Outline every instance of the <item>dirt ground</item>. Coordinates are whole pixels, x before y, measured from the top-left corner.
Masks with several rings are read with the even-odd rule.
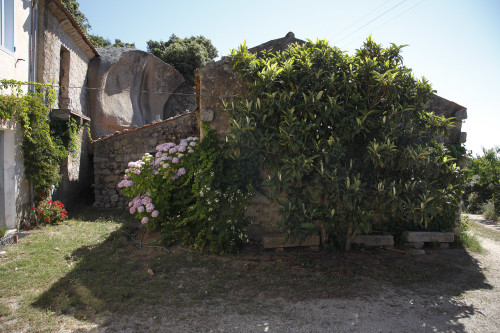
[[[406,284],[395,284],[388,274],[387,281],[378,280],[377,285],[356,283],[357,290],[347,290],[348,286],[340,286],[338,292],[334,290],[327,294],[318,293],[314,286],[306,287],[295,295],[289,295],[271,292],[231,294],[221,298],[208,298],[192,305],[167,302],[160,306],[140,306],[130,315],[110,315],[92,324],[81,327],[80,332],[94,331],[99,332],[500,332],[500,243],[498,239],[480,238],[482,246],[486,249],[485,253],[469,253],[462,249],[426,249],[426,255],[410,258],[424,265],[432,265],[440,259],[449,260],[450,266],[437,265],[429,280]],[[387,261],[398,269],[398,253],[390,253]],[[351,254],[348,260],[366,260],[366,253]],[[489,224],[495,230],[495,224],[482,220],[480,216],[472,216],[478,223]],[[409,271],[409,280],[418,271]],[[378,253],[372,260],[381,260]],[[382,260],[379,265],[388,264]],[[279,289],[278,285],[270,289]]]
[[[487,250],[483,253],[472,253],[457,245],[444,250],[434,246],[425,248],[425,255],[411,256],[400,251],[381,249],[355,249],[349,253],[323,253],[286,251],[282,253],[248,250],[238,255],[210,256],[186,252],[182,248],[162,257],[157,250],[137,251],[132,242],[116,233],[109,242],[117,242],[115,247],[106,242],[94,248],[81,249],[72,255],[83,258],[73,271],[53,285],[32,306],[57,315],[53,322],[40,331],[51,332],[496,332],[500,330],[500,234],[496,224],[476,216],[469,216],[478,223],[487,227],[494,234],[480,233],[480,243]],[[91,295],[97,300],[93,303],[64,310],[55,302],[69,298],[84,299]],[[109,273],[98,272],[96,267],[110,267]],[[18,332],[32,332],[28,326]],[[99,312],[90,307],[99,306]],[[113,286],[114,293],[107,286]],[[127,279],[131,273],[135,277]]]

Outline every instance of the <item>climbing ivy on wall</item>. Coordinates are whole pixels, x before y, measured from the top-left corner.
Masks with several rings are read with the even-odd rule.
[[[282,219],[279,224],[291,237],[303,239],[320,228],[330,244],[350,248],[351,239],[357,234],[378,230],[397,232],[406,229],[448,230],[454,226],[461,190],[461,176],[453,158],[446,147],[435,139],[444,135],[452,125],[450,121],[423,110],[433,91],[426,78],[418,79],[402,63],[401,46],[393,45],[385,49],[370,38],[351,56],[321,40],[300,45],[294,43],[282,52],[264,51],[257,55],[249,53],[245,44],[231,52],[230,61],[243,81],[248,83],[246,91],[237,102],[225,105],[232,126],[229,140],[236,155],[257,160],[260,168],[266,170],[270,178],[264,182],[282,206]]]
[[[2,93],[0,97],[0,119],[9,119],[19,122],[23,129],[22,149],[24,162],[25,174],[27,178],[33,185],[36,197],[41,198],[49,194],[51,189],[61,181],[60,168],[60,162],[68,156],[68,152],[75,152],[78,147],[78,137],[79,127],[76,123],[70,122],[64,125],[49,127],[49,107],[54,103],[54,91],[51,85],[35,83],[29,83],[34,87],[33,91],[23,92],[22,86],[28,84],[12,80],[1,80],[0,89]]]

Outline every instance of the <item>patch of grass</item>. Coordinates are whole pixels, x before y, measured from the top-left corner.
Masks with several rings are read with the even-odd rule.
[[[414,257],[393,251],[378,249],[359,250],[348,253],[308,253],[291,250],[283,253],[265,252],[251,246],[240,254],[217,256],[175,246],[170,248],[170,253],[157,248],[140,248],[126,235],[138,230],[136,225],[125,222],[127,215],[122,217],[121,212],[88,210],[74,215],[73,219],[61,225],[45,227],[31,232],[16,245],[9,247],[7,256],[0,259],[0,324],[9,331],[56,331],[64,322],[64,330],[93,330],[96,324],[115,316],[134,317],[152,309],[170,309],[168,315],[174,320],[179,320],[194,307],[221,305],[235,313],[267,313],[272,299],[305,300],[324,298],[366,296],[379,291],[382,285],[403,287],[438,284],[448,284],[460,274],[462,267],[475,264],[462,248],[450,251],[430,250],[425,256]],[[472,269],[472,282],[466,288],[474,288],[482,285],[484,277],[478,269]],[[154,240],[158,235],[146,233],[144,241]]]
[[[64,276],[71,273],[79,264],[83,258],[78,255],[78,249],[95,247],[104,242],[110,234],[120,228],[121,223],[105,213],[100,217],[93,220],[71,219],[60,225],[43,227],[43,228],[21,233],[19,243],[6,248],[7,254],[0,259],[0,313],[4,313],[10,309],[14,309],[10,316],[0,316],[0,327],[5,323],[10,331],[22,330],[26,326],[30,327],[29,331],[38,331],[55,321],[56,314],[52,310],[36,308],[32,304],[41,295],[47,292],[51,286]],[[74,302],[69,296],[65,298],[61,296],[54,305]],[[62,310],[68,311],[68,306],[61,306]]]
[[[4,226],[0,226],[0,239],[3,238],[8,229]]]
[[[489,201],[483,205],[482,208],[483,214],[486,219],[493,221],[499,221],[500,219],[495,210],[495,207],[493,201]]]
[[[481,245],[478,238],[473,233],[469,232],[462,232],[460,235],[460,243],[467,249],[474,252],[479,253],[483,253],[486,251],[485,250]]]

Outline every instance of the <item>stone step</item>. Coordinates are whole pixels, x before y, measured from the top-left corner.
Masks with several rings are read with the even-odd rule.
[[[407,231],[403,233],[403,235],[406,241],[410,243],[424,242],[431,242],[450,243],[454,241],[454,234],[451,232],[425,232]]]
[[[268,234],[262,236],[262,244],[265,249],[269,249],[291,247],[316,247],[320,245],[320,235],[314,235],[310,236],[301,242],[298,240],[290,240],[286,241],[286,235],[281,233],[277,234]]]
[[[392,235],[358,235],[353,238],[352,243],[352,244],[356,244],[362,246],[368,247],[387,246],[393,246],[394,244],[394,239]]]

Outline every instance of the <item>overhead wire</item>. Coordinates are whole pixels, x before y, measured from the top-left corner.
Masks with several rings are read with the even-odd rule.
[[[340,42],[346,39],[351,36],[355,33],[367,26],[378,19],[385,15],[399,6],[409,0],[402,0],[397,4],[389,9],[383,13],[377,16],[373,19],[368,22],[349,34],[339,41]]]
[[[334,39],[338,36],[342,34],[344,32],[348,30],[367,17],[389,2],[394,0],[387,0],[374,9],[369,11],[369,12],[362,17],[357,20],[339,32],[334,35],[333,35],[332,39]]]
[[[181,93],[171,92],[158,90],[156,91],[151,91],[135,89],[116,89],[102,88],[98,88],[79,86],[71,86],[49,85],[53,88],[58,89],[79,89],[93,91],[104,91],[112,93],[129,92],[144,93],[151,94],[166,95],[189,96],[217,97],[218,98],[232,98],[239,97],[236,95],[219,95],[211,94]],[[29,86],[29,83],[24,83],[20,85],[25,85]]]
[[[427,0],[422,0],[406,10],[394,16],[385,22],[375,28],[371,30],[373,32],[377,30],[382,27],[388,23],[405,14],[409,12]],[[345,44],[345,47],[347,47],[351,45],[356,41],[354,40],[347,44]]]

